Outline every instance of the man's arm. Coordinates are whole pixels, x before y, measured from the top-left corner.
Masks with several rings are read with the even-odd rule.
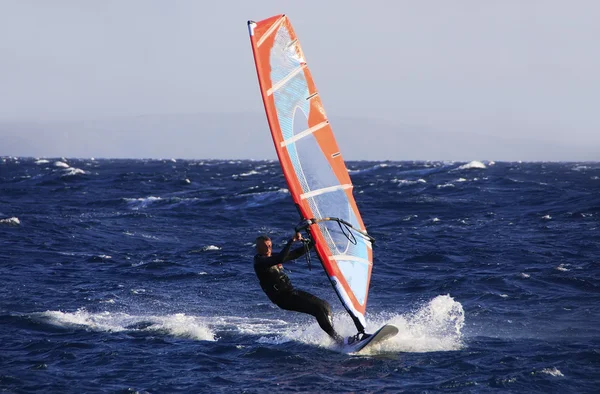
[[[296,259],[302,256],[303,255],[314,246],[314,242],[315,241],[311,240],[308,243],[308,247],[307,249],[304,245],[300,247],[293,250],[287,254],[283,260],[283,262],[285,262]]]

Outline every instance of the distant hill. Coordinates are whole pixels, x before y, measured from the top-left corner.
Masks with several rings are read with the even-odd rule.
[[[213,113],[209,114],[189,114],[155,115],[84,121],[0,123],[0,155],[47,157],[177,158],[190,159],[230,158],[235,159],[272,159],[276,157],[265,116],[261,114],[246,114],[240,113],[226,114]],[[559,144],[532,140],[485,136],[481,134],[434,131],[421,127],[405,125],[394,125],[384,122],[362,118],[329,118],[344,157],[349,160],[446,160],[467,161],[471,160],[538,161],[587,161],[600,160],[599,147],[563,146]]]

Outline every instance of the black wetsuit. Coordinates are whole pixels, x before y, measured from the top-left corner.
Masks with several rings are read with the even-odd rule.
[[[282,264],[288,261],[293,260],[305,254],[306,250],[304,246],[290,251],[291,246],[293,241],[289,241],[280,253],[274,253],[269,257],[257,254],[254,258],[254,268],[263,290],[274,304],[278,305],[282,309],[295,311],[312,315],[316,318],[321,328],[336,341],[340,341],[343,339],[334,331],[330,305],[325,301],[307,292],[297,289],[293,287],[289,278],[283,270]],[[312,248],[312,241],[309,246]]]

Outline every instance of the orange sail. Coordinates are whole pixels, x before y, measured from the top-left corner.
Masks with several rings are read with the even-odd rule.
[[[315,249],[330,280],[342,303],[351,316],[358,330],[363,332],[366,324],[365,315],[373,259],[372,246],[373,239],[367,233],[352,193],[353,186],[345,164],[333,134],[302,50],[288,18],[284,15],[279,15],[257,22],[249,21],[248,25],[260,88],[269,125],[277,154],[292,197],[304,220],[309,220],[308,230],[315,242]]]

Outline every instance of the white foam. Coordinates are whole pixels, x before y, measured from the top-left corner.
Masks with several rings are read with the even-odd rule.
[[[454,351],[464,347],[461,331],[464,325],[464,312],[461,304],[449,296],[445,295],[436,297],[426,304],[419,308],[414,312],[404,314],[390,313],[383,313],[376,315],[368,314],[366,332],[374,332],[385,324],[395,324],[399,329],[399,334],[393,338],[362,352],[361,355],[395,352],[415,352]],[[266,331],[278,334],[259,339],[271,343],[282,343],[293,340],[341,351],[340,347],[336,344],[323,332],[315,321],[311,320],[308,325],[291,324],[254,327],[255,333]],[[344,337],[356,334],[356,328],[346,313],[340,312],[334,316],[334,325],[337,332]]]
[[[139,316],[122,313],[101,312],[97,313],[91,313],[82,308],[75,312],[49,311],[33,315],[55,326],[87,329],[95,331],[113,332],[132,331],[164,332],[168,335],[183,337],[199,340],[215,341],[215,335],[201,317],[189,316],[180,313],[162,316]]]
[[[0,219],[0,224],[5,224],[10,225],[17,226],[21,224],[20,220],[16,217],[12,217],[8,218]]]
[[[523,278],[530,278],[530,274],[524,273],[520,273],[520,276]]]
[[[202,248],[203,251],[213,251],[220,250],[223,248],[213,245],[207,245]]]
[[[473,169],[485,169],[487,168],[484,163],[483,163],[479,161],[472,161],[468,163],[461,166],[457,168],[458,170]]]
[[[546,215],[542,217],[542,219],[549,220],[553,219],[552,218],[550,215]]]
[[[70,166],[68,164],[63,161],[56,161],[54,164],[54,166],[62,168],[69,168]]]
[[[560,264],[559,266],[555,267],[556,270],[565,272],[567,271],[571,271],[567,268],[566,268],[565,264]],[[567,266],[569,265],[568,263]]]
[[[87,174],[86,173],[85,171],[78,168],[70,167],[66,169],[65,170],[64,176],[71,176],[83,174]]]
[[[149,196],[150,197],[140,198],[125,198],[124,200],[128,202],[131,206],[132,204],[132,209],[137,210],[144,208],[155,202],[162,200],[162,198],[161,197]]]
[[[249,172],[240,174],[239,176],[244,177],[250,176],[253,175],[257,175],[260,173],[254,170],[252,170],[250,171]]]
[[[395,179],[397,178],[393,179],[389,182],[396,183],[398,183],[398,186],[411,185],[417,184],[420,183],[427,183],[426,180],[423,179],[413,180]]]
[[[451,183],[445,183],[447,184],[437,185],[438,190],[439,189],[451,187],[455,187],[455,185]]]
[[[45,159],[39,159],[35,161],[35,164],[41,165],[39,164],[45,164],[49,163],[49,161]]]
[[[383,350],[416,352],[449,351],[461,349],[463,345],[461,331],[464,325],[464,311],[461,304],[448,295],[436,297],[413,313],[406,315],[395,316],[390,322],[398,327],[400,331],[398,335],[390,340],[381,344]]]
[[[466,182],[467,180],[467,179],[460,177],[462,178],[459,178],[455,181],[458,182]]]
[[[435,217],[434,218],[430,220],[435,223],[437,222],[440,222],[441,220],[439,218]]]
[[[551,368],[546,368],[540,371],[542,373],[548,374],[552,376],[559,377],[564,377],[564,374],[559,370],[555,367]]]

